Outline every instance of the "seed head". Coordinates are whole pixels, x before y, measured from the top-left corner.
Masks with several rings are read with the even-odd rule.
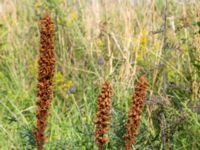
[[[76,91],[76,87],[74,85],[70,86],[67,90],[67,94],[74,94]]]
[[[105,61],[103,57],[99,57],[97,61],[98,65],[100,65],[100,66],[104,65]]]

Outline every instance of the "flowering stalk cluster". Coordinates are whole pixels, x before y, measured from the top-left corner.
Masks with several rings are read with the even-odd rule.
[[[37,82],[37,110],[36,115],[37,121],[36,128],[34,131],[35,136],[38,148],[38,150],[42,150],[44,144],[47,137],[46,137],[44,133],[47,125],[48,110],[53,96],[52,87],[52,81],[54,76],[55,64],[54,34],[55,34],[53,21],[49,15],[46,15],[42,20],[41,18],[40,31],[40,42],[39,59],[38,64],[39,62],[38,84]]]
[[[144,104],[144,99],[146,95],[147,83],[145,77],[141,77],[139,80],[138,84],[137,84],[135,89],[135,93],[132,98],[132,102],[128,115],[128,120],[126,126],[126,134],[124,135],[125,139],[125,149],[127,150],[131,150],[132,145],[136,142],[135,139],[136,134],[137,136],[137,131],[139,127],[141,114],[143,110]]]
[[[98,145],[99,149],[100,150],[104,149],[103,148],[103,144],[109,141],[108,137],[104,137],[104,134],[109,130],[108,125],[110,125],[111,113],[111,101],[110,99],[112,95],[112,89],[111,84],[107,81],[106,80],[102,86],[101,92],[99,96],[98,95],[97,104],[97,108],[96,117],[97,117],[95,121],[96,125],[96,141]]]

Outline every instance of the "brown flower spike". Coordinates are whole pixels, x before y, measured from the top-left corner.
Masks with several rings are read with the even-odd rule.
[[[132,102],[131,107],[128,114],[128,120],[126,126],[126,133],[124,137],[125,137],[125,149],[127,150],[131,150],[132,145],[136,142],[135,139],[136,134],[137,136],[137,131],[139,127],[140,120],[141,114],[143,110],[144,104],[144,99],[146,95],[147,83],[146,78],[142,76],[137,84],[135,89],[135,93],[132,98]]]
[[[97,108],[96,117],[97,117],[95,121],[96,125],[96,141],[99,148],[99,150],[103,150],[103,144],[109,141],[108,137],[104,137],[104,134],[109,130],[108,125],[110,125],[109,119],[110,121],[111,117],[111,101],[110,99],[112,95],[112,89],[111,84],[107,81],[106,80],[102,86],[101,92],[99,96],[98,95],[97,104]]]
[[[44,135],[45,129],[47,125],[48,110],[53,96],[52,87],[52,81],[54,76],[55,68],[55,64],[54,35],[54,25],[52,20],[50,16],[46,15],[42,20],[41,18],[40,27],[40,40],[39,61],[38,60],[39,65],[38,79],[37,88],[37,110],[36,115],[37,121],[36,128],[34,131],[35,136],[38,148],[38,150],[42,150],[43,148],[43,144],[44,144],[47,137]]]

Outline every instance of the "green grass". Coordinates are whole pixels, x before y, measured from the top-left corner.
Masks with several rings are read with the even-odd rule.
[[[54,19],[56,31],[56,72],[54,84],[54,98],[51,106],[46,133],[48,140],[45,145],[45,150],[93,150],[97,149],[95,142],[95,128],[94,123],[96,108],[96,101],[102,81],[106,79],[110,80],[113,86],[114,92],[112,99],[112,124],[109,132],[110,142],[105,145],[106,150],[120,150],[124,148],[123,144],[124,125],[127,119],[127,114],[132,93],[135,83],[141,75],[145,74],[149,83],[145,108],[142,118],[140,131],[133,149],[142,150],[152,149],[157,150],[171,148],[177,150],[195,150],[200,149],[200,124],[198,107],[200,107],[200,29],[199,23],[200,19],[199,12],[200,2],[177,5],[175,1],[169,0],[167,10],[165,10],[165,0],[153,0],[152,4],[132,6],[129,0],[124,0],[120,2],[113,0],[99,2],[87,0],[83,1],[52,0],[48,1],[30,0],[21,0],[17,1],[7,0],[7,3],[1,2],[4,6],[0,14],[0,150],[23,150],[34,149],[35,145],[32,130],[36,124],[35,113],[37,70],[37,64],[39,45],[39,34],[38,23],[42,15],[48,11]],[[76,88],[76,92],[72,94],[67,94],[67,90],[73,84]],[[103,66],[98,65],[98,60],[101,56],[106,60]],[[165,22],[164,11],[169,12]],[[164,23],[167,30],[163,30]],[[174,24],[176,31],[172,30]]]

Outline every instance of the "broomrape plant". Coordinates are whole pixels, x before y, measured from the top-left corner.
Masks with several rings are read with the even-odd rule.
[[[144,76],[142,76],[137,84],[135,89],[135,93],[132,98],[132,101],[130,109],[128,114],[128,118],[127,122],[125,126],[126,130],[126,134],[124,135],[125,141],[125,149],[127,150],[131,150],[132,145],[136,143],[135,137],[136,137],[138,133],[137,132],[140,125],[140,120],[144,105],[144,99],[146,95],[147,83],[147,82]],[[112,88],[109,82],[105,80],[105,82],[102,86],[101,92],[97,100],[97,110],[96,117],[97,117],[95,122],[96,124],[96,142],[98,146],[99,150],[103,150],[103,144],[109,141],[109,137],[104,137],[104,134],[109,130],[108,125],[110,125],[111,113],[110,115],[111,108],[111,104],[110,99],[112,95]]]
[[[36,128],[34,131],[37,144],[38,148],[38,150],[42,150],[44,144],[47,137],[44,133],[47,125],[48,110],[51,103],[53,91],[52,93],[52,81],[54,76],[55,64],[54,34],[54,25],[52,20],[50,16],[48,14],[41,20],[40,25],[40,42],[39,59],[38,64],[39,62],[38,84],[37,82],[37,110],[36,115],[37,121]]]
[[[47,126],[48,109],[49,109],[53,96],[52,85],[55,69],[55,58],[54,37],[55,33],[54,32],[54,25],[51,17],[47,14],[41,19],[40,26],[40,42],[39,59],[38,64],[39,62],[39,67],[37,88],[37,104],[36,102],[37,107],[36,118],[37,118],[36,129],[34,129],[35,139],[37,144],[38,150],[42,150],[45,142],[47,138],[45,135],[45,130]],[[102,86],[101,91],[97,99],[97,108],[95,124],[96,124],[96,141],[99,150],[103,150],[103,145],[109,141],[109,137],[105,137],[106,132],[108,132],[109,128],[111,116],[111,96],[113,95],[112,91],[112,87],[109,81],[105,81]],[[136,142],[135,139],[139,126],[141,113],[142,113],[144,105],[144,99],[146,95],[147,82],[145,77],[141,77],[136,87],[135,92],[132,98],[132,103],[128,115],[128,120],[126,126],[125,125],[126,130],[126,134],[124,135],[125,139],[125,150],[131,150],[131,146]]]
[[[103,150],[103,144],[109,141],[108,137],[104,137],[104,134],[109,130],[108,125],[112,124],[108,121],[111,119],[111,113],[110,115],[111,109],[111,101],[110,99],[112,95],[112,88],[109,82],[107,81],[106,80],[102,86],[101,92],[98,97],[97,102],[97,111],[96,115],[97,117],[95,121],[96,125],[96,140],[99,150]]]
[[[132,145],[136,142],[135,138],[137,135],[137,131],[140,125],[141,114],[143,110],[144,104],[144,99],[146,95],[147,83],[146,78],[142,76],[139,80],[139,81],[136,86],[135,90],[135,94],[133,95],[132,100],[131,106],[128,115],[128,120],[126,126],[126,133],[124,137],[125,137],[125,149],[127,150],[131,150]]]

